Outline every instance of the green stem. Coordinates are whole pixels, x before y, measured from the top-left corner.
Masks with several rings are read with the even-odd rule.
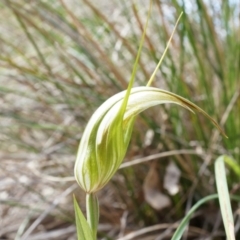
[[[87,217],[87,221],[93,233],[94,238],[96,239],[98,225],[99,219],[99,206],[97,196],[93,193],[87,193],[86,196],[86,205]]]

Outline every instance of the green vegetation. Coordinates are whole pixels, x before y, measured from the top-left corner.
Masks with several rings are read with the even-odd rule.
[[[3,0],[0,4],[1,15],[0,58],[1,83],[0,88],[1,101],[0,122],[1,186],[0,205],[4,229],[0,231],[1,238],[12,239],[40,239],[40,234],[47,239],[65,239],[76,236],[76,230],[72,229],[74,218],[72,199],[73,191],[83,211],[85,195],[77,189],[73,177],[73,168],[79,141],[90,116],[106,99],[118,92],[127,88],[147,14],[146,3],[127,1],[76,1],[43,1]],[[100,212],[99,239],[170,239],[181,220],[192,207],[216,192],[214,166],[214,162],[217,157],[224,154],[230,156],[225,158],[229,191],[230,195],[239,193],[240,137],[240,42],[238,15],[240,7],[238,2],[220,1],[213,5],[202,0],[182,1],[154,1],[142,53],[136,75],[135,86],[146,85],[164,50],[180,12],[184,13],[169,49],[152,85],[167,90],[184,97],[194,102],[216,120],[225,131],[229,138],[225,139],[212,124],[200,115],[195,116],[187,111],[174,107],[162,106],[145,111],[136,121],[130,145],[125,159],[129,166],[118,171],[111,181],[99,193]],[[218,201],[213,200],[200,207],[190,222],[187,239],[225,239]],[[158,211],[147,199],[151,187],[147,178],[157,171],[158,191],[171,201],[169,206]],[[179,188],[175,194],[170,194],[164,182],[170,162],[180,171],[180,177],[176,184]],[[238,206],[235,201],[232,205],[236,227],[235,231],[236,239],[240,238]],[[142,159],[142,163],[130,166],[133,159]],[[155,154],[166,153],[164,160]]]

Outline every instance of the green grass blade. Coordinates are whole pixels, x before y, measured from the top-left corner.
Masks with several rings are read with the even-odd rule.
[[[218,198],[218,195],[216,194],[212,194],[214,195],[210,195],[206,197],[205,197],[197,202],[190,210],[187,214],[183,219],[182,221],[175,232],[171,240],[180,240],[186,228],[187,227],[191,217],[194,212],[203,204],[208,201]]]
[[[228,240],[235,240],[234,231],[234,222],[233,217],[230,200],[228,186],[227,187],[227,182],[225,168],[224,164],[225,156],[222,156],[218,157],[215,163],[215,174],[217,189],[219,196],[219,200],[221,211],[222,216],[226,234]]]
[[[91,229],[90,228],[82,212],[79,207],[75,197],[74,195],[74,207],[75,211],[76,223],[77,232],[78,240],[94,240]]]
[[[236,161],[230,157],[226,156],[224,158],[225,163],[233,170],[238,177],[240,177],[240,167]]]
[[[49,73],[51,73],[51,69],[47,63],[44,56],[41,52],[40,49],[37,44],[34,38],[31,34],[27,26],[24,22],[22,18],[16,10],[10,6],[11,9],[16,17],[16,18],[23,30],[30,42],[34,48],[38,56],[42,63],[46,68]]]
[[[180,15],[178,18],[172,33],[169,40],[168,41],[165,49],[162,56],[159,61],[154,71],[151,76],[151,77],[148,82],[147,85],[148,86],[150,86],[151,85],[158,70],[166,54],[169,47],[174,34],[176,30],[178,24],[180,20],[183,13],[182,11]]]
[[[143,32],[141,38],[139,47],[136,58],[134,64],[133,69],[130,80],[128,86],[127,91],[125,96],[121,107],[119,113],[120,116],[123,116],[127,106],[128,101],[132,87],[133,86],[136,74],[139,60],[140,58],[140,54],[141,54],[144,41],[149,20],[152,7],[152,1],[150,1],[150,3],[148,13],[147,20],[145,24]]]

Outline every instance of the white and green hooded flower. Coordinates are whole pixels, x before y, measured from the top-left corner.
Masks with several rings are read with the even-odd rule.
[[[137,115],[146,109],[159,104],[166,103],[174,103],[186,108],[191,111],[199,111],[212,121],[219,129],[224,134],[218,124],[205,112],[200,108],[186,99],[170,92],[149,86],[152,82],[157,71],[165,55],[173,34],[172,34],[162,57],[159,62],[148,83],[147,86],[132,88],[137,69],[137,65],[142,47],[147,24],[146,23],[134,67],[131,79],[128,86],[127,90],[119,93],[111,97],[100,106],[92,116],[85,129],[80,144],[75,165],[75,177],[79,185],[84,189],[86,193],[93,193],[105,186],[117,170],[122,162],[127,150],[131,136],[134,122]],[[181,14],[177,22],[178,24]]]
[[[167,91],[152,87],[134,87],[128,94],[128,90],[119,93],[111,97],[98,108],[89,121],[83,134],[79,148],[75,168],[75,177],[80,186],[88,193],[93,193],[105,186],[117,170],[122,162],[128,147],[135,118],[139,113],[150,107],[164,103],[174,103],[186,108],[191,111],[198,111],[202,113],[212,121],[219,128],[216,122],[205,112],[200,108],[186,99]]]
[[[74,204],[76,216],[76,222],[78,233],[78,239],[92,240],[96,239],[97,229],[99,217],[98,202],[95,192],[104,187],[115,173],[122,162],[127,150],[131,138],[133,126],[137,115],[146,109],[159,104],[166,103],[175,103],[193,112],[196,111],[200,112],[212,121],[218,128],[224,134],[216,122],[205,112],[200,108],[186,99],[167,91],[156,88],[150,86],[159,67],[165,54],[171,40],[173,33],[161,58],[146,87],[137,87],[133,88],[134,79],[136,75],[137,65],[139,58],[147,25],[146,23],[131,78],[127,90],[119,93],[106,100],[96,111],[92,116],[88,123],[82,136],[75,165],[75,177],[78,183],[86,193],[86,202],[87,222],[74,198]],[[149,19],[150,10],[149,9],[148,18]],[[150,8],[151,10],[151,1]]]

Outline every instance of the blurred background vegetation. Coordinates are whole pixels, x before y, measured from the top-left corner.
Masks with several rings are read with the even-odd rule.
[[[85,126],[94,110],[109,97],[126,88],[132,69],[146,17],[149,1],[48,0],[1,0],[0,5],[0,78],[0,129],[0,239],[27,239],[31,240],[52,239],[76,239],[72,198],[74,192],[83,209],[85,196],[77,186],[73,177],[73,168],[78,145]],[[240,192],[240,29],[240,1],[174,0],[153,2],[153,8],[135,83],[136,86],[145,85],[162,54],[179,14],[184,12],[169,50],[161,66],[153,85],[173,92],[189,99],[205,110],[222,126],[229,138],[224,138],[208,120],[199,115],[194,115],[176,106],[159,106],[148,110],[138,118],[125,162],[125,168],[119,170],[110,183],[99,194],[101,215],[99,229],[99,239],[136,239],[151,240],[170,239],[179,221],[193,204],[203,197],[216,192],[214,179],[213,164],[218,155],[228,154],[233,160],[227,164],[227,175],[230,193],[235,194]],[[218,202],[216,201],[204,206],[193,216],[185,239],[225,239]],[[239,205],[235,203],[233,209],[235,218],[237,239],[240,238],[240,222]],[[143,163],[133,165],[136,160]]]

